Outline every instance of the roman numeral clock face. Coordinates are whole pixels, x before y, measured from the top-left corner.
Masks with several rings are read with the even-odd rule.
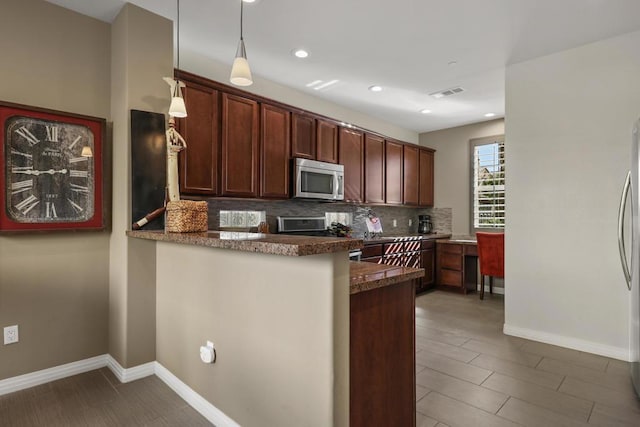
[[[7,215],[13,221],[27,223],[59,223],[88,221],[94,214],[94,168],[93,157],[85,157],[81,155],[83,147],[88,146],[94,149],[94,135],[88,127],[80,125],[20,116],[12,116],[5,121],[5,195]]]

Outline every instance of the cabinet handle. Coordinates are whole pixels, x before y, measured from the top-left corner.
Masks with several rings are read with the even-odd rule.
[[[628,289],[631,290],[631,276],[627,262],[625,242],[624,241],[624,223],[626,203],[628,198],[629,191],[631,184],[631,171],[629,171],[624,184],[619,208],[618,219],[618,240],[620,256],[623,271]],[[633,235],[633,229],[632,231],[632,237]]]

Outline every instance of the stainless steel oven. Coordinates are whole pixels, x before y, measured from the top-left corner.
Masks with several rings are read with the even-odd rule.
[[[288,216],[278,216],[277,221],[278,233],[283,234],[309,236],[331,236],[327,228],[327,225],[325,217],[310,217]],[[349,251],[349,257],[351,261],[361,261],[362,251],[359,249]]]
[[[294,173],[293,177],[294,187],[293,197],[299,198],[322,199],[327,200],[344,200],[344,166],[342,165],[316,161],[312,160],[296,158],[294,162]]]

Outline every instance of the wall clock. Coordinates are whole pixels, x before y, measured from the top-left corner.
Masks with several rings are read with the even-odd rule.
[[[0,143],[0,163],[3,169],[0,179],[0,231],[38,231],[51,230],[104,229],[103,194],[103,157],[102,152],[105,123],[102,119],[0,102],[0,128],[2,132]]]

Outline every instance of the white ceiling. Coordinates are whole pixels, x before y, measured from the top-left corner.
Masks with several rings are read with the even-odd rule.
[[[493,112],[499,117],[504,115],[504,82],[505,66],[609,37],[640,29],[640,0],[283,0],[259,0],[252,4],[245,4],[244,36],[250,65],[254,74],[365,113],[408,129],[423,132],[487,120],[484,113]],[[180,0],[180,50],[189,50],[231,65],[239,36],[240,0]],[[54,3],[110,23],[125,2],[121,0],[47,0]],[[176,0],[129,0],[134,4],[175,21]],[[466,92],[438,100],[427,94],[454,86],[462,86]],[[306,87],[307,83],[317,80],[329,81],[335,79],[340,82],[325,90],[317,91]],[[303,60],[294,57],[290,51],[300,47],[307,49],[311,56]],[[384,87],[383,92],[373,93],[366,88],[374,84]],[[421,109],[432,109],[431,115],[420,114]]]

